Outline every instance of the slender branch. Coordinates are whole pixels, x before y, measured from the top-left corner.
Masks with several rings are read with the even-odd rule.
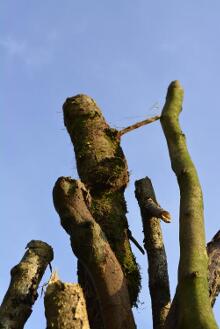
[[[130,229],[127,229],[127,231],[128,237],[139,250],[144,256],[145,253],[143,249],[135,238],[133,237],[131,232]]]
[[[114,254],[99,225],[96,223],[86,205],[85,196],[85,188],[82,189],[82,183],[78,181],[68,178],[60,177],[57,181],[54,187],[53,194],[55,208],[61,219],[61,224],[70,237],[72,249],[74,253],[89,273],[93,282],[99,298],[101,311],[103,318],[105,329],[134,329],[135,325],[132,314],[128,292],[125,279],[121,268]]]
[[[213,307],[220,290],[220,231],[218,231],[213,238],[207,245],[208,261],[208,266],[209,292],[210,296],[211,304]]]
[[[139,204],[141,211],[144,235],[144,246],[147,252],[148,260],[149,286],[151,298],[153,319],[153,329],[162,329],[164,325],[170,306],[170,296],[168,272],[166,254],[163,241],[162,231],[160,225],[160,220],[152,214],[152,207],[149,207],[145,200],[151,199],[154,205],[157,205],[157,203],[153,187],[150,180],[147,176],[146,178],[139,180],[135,182],[135,194]]]
[[[69,283],[63,283],[59,278],[55,271],[51,276],[45,295],[44,301],[45,307],[45,314],[47,321],[47,329],[70,329],[68,328],[77,329],[88,329],[90,328],[88,320],[85,301],[81,287],[77,284]]]
[[[11,281],[7,292],[0,308],[0,329],[7,329],[11,328],[15,329],[22,329],[32,312],[32,306],[37,298],[38,296],[37,289],[48,264],[53,260],[53,250],[49,245],[41,241],[33,240],[27,244],[27,250],[24,255],[19,264],[12,268],[11,273]]]
[[[180,190],[180,257],[178,283],[175,301],[177,313],[177,321],[175,325],[175,329],[186,328],[196,328],[213,329],[217,327],[210,303],[208,291],[207,255],[206,251],[204,227],[203,214],[203,201],[202,192],[197,173],[186,146],[185,136],[181,130],[178,119],[180,113],[182,109],[183,95],[183,90],[178,81],[174,81],[169,86],[165,104],[162,113],[161,120],[161,124],[167,141],[172,168],[176,175]],[[166,327],[172,329],[169,323],[169,317],[168,315]],[[175,306],[171,305],[171,310]]]
[[[160,115],[155,116],[136,123],[123,129],[119,131],[118,130],[118,135],[117,135],[119,139],[122,135],[123,135],[131,131],[143,126],[154,122],[160,119]]]

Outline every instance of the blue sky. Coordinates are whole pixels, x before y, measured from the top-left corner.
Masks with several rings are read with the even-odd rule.
[[[179,79],[185,90],[185,98],[181,121],[192,157],[197,167],[204,193],[206,230],[207,240],[211,239],[219,228],[218,206],[220,191],[220,179],[219,164],[220,156],[219,143],[220,137],[219,124],[220,56],[219,21],[220,1],[188,0],[183,2],[171,0],[145,1],[106,0],[56,1],[17,1],[7,0],[0,3],[1,20],[0,25],[1,89],[1,135],[0,142],[3,155],[1,161],[1,199],[2,237],[0,242],[1,276],[0,296],[3,296],[8,286],[10,269],[22,258],[26,244],[32,239],[40,239],[52,245],[55,253],[54,266],[63,281],[76,281],[76,262],[71,252],[68,237],[59,224],[59,219],[53,208],[51,192],[55,181],[60,176],[77,177],[73,149],[63,124],[62,105],[66,97],[81,93],[88,94],[96,100],[108,122],[114,127],[123,127],[159,113],[163,105],[168,84],[173,80]],[[172,295],[175,290],[179,252],[178,241],[178,218],[179,192],[175,176],[171,171],[167,148],[160,124],[157,122],[123,136],[122,143],[131,174],[131,180],[126,192],[129,223],[134,235],[141,242],[143,238],[139,211],[134,194],[134,180],[147,176],[151,178],[160,204],[172,213],[173,224],[162,224],[168,258]],[[139,309],[134,311],[138,328],[152,327],[150,302],[147,286],[147,259],[134,248],[143,277]],[[39,298],[34,307],[33,313],[25,327],[34,329],[44,325],[43,298]],[[219,300],[215,307],[216,320],[220,323]],[[44,284],[50,276],[48,271],[43,279]]]

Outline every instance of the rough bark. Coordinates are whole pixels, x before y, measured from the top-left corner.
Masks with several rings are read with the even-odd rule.
[[[53,250],[49,245],[41,241],[33,240],[27,244],[27,250],[19,264],[12,268],[11,273],[11,281],[8,289],[0,308],[0,329],[22,329],[25,323],[31,314],[33,305],[38,296],[37,289],[43,275],[47,266],[53,260]]]
[[[214,306],[215,301],[220,291],[220,231],[218,231],[213,238],[207,245],[208,261],[208,273],[209,289],[209,293],[212,307],[213,306]]]
[[[184,135],[180,127],[178,118],[182,109],[183,91],[178,81],[173,81],[169,87],[164,108],[162,112],[161,121],[162,127],[167,141],[172,168],[176,175],[180,190],[180,258],[178,274],[178,283],[175,300],[175,303],[171,305],[171,310],[170,314],[173,314],[172,308],[176,310],[175,321],[173,328],[169,322],[170,315],[168,316],[166,326],[170,329],[191,329],[209,329],[217,328],[209,298],[208,287],[207,273],[208,262],[205,241],[203,214],[203,203],[202,192],[196,170],[188,152]]]
[[[47,287],[44,300],[45,308],[45,313],[47,321],[47,329],[90,329],[88,320],[85,300],[83,294],[81,287],[77,284],[69,283],[63,283],[61,280],[60,281],[55,271],[52,275]]]
[[[146,250],[148,258],[149,288],[151,297],[153,321],[153,329],[163,329],[165,321],[170,308],[170,296],[169,283],[166,254],[163,242],[162,232],[159,218],[155,217],[155,214],[160,217],[158,212],[157,207],[153,207],[157,211],[152,213],[152,209],[146,201],[150,199],[157,205],[157,203],[153,187],[150,180],[147,176],[146,178],[139,180],[135,182],[135,194],[139,204],[141,212],[144,236],[144,246]],[[166,214],[170,214],[167,211]],[[168,216],[170,220],[170,215]]]
[[[70,237],[72,249],[74,253],[87,271],[90,276],[96,290],[99,299],[101,312],[103,319],[105,329],[131,329],[135,328],[130,302],[125,279],[120,266],[100,226],[96,223],[87,207],[88,195],[82,182],[73,180],[69,178],[60,177],[56,183],[53,191],[54,205],[61,219],[61,224]]]
[[[65,125],[73,143],[75,152],[77,167],[80,178],[90,192],[91,196],[91,205],[90,210],[92,215],[96,222],[100,225],[108,240],[112,249],[121,265],[123,271],[127,281],[131,304],[135,306],[140,288],[140,276],[139,269],[131,249],[127,232],[128,226],[126,215],[126,205],[124,197],[124,190],[127,185],[129,180],[126,160],[120,145],[120,138],[118,138],[118,131],[109,127],[94,100],[87,96],[83,95],[78,95],[67,99],[63,106],[64,118]]]

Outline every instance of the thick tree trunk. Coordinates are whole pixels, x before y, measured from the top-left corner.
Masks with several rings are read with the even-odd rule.
[[[53,250],[49,245],[41,241],[33,240],[27,244],[27,250],[20,263],[11,269],[11,281],[7,292],[0,308],[0,329],[22,329],[32,312],[32,306],[37,298],[38,296],[37,290],[42,277],[46,268],[53,258]]]
[[[147,176],[146,178],[139,180],[135,182],[135,194],[139,204],[141,212],[144,235],[144,245],[147,252],[148,260],[149,288],[151,297],[153,321],[153,329],[163,329],[166,318],[170,308],[170,296],[169,283],[166,254],[163,242],[162,230],[161,229],[159,216],[170,220],[170,216],[168,212],[161,208],[157,203],[153,187],[150,180]],[[151,200],[149,205],[149,200]]]
[[[83,294],[81,287],[77,284],[69,283],[64,283],[60,281],[55,271],[52,275],[50,280],[46,291],[44,300],[45,306],[45,313],[47,321],[47,329],[90,329],[88,320],[85,300]]]
[[[162,127],[167,141],[171,162],[172,168],[176,175],[180,190],[180,259],[179,266],[178,283],[175,300],[172,304],[170,313],[173,318],[173,313],[172,309],[175,309],[175,326],[172,327],[169,322],[170,314],[166,325],[168,329],[213,329],[217,327],[212,310],[209,297],[208,280],[207,281],[208,274],[207,269],[208,265],[208,261],[205,242],[205,238],[203,216],[203,202],[202,193],[197,173],[189,154],[186,146],[185,137],[180,128],[178,118],[182,108],[183,90],[177,80],[169,86],[165,105],[162,112],[161,121]]]
[[[118,131],[109,127],[94,100],[87,96],[83,95],[79,95],[67,99],[63,106],[64,118],[64,122],[74,146],[78,172],[82,181],[90,192],[91,198],[90,212],[95,220],[101,227],[106,236],[111,247],[120,263],[126,279],[130,296],[131,304],[135,306],[140,288],[140,275],[138,266],[132,253],[127,232],[128,226],[126,215],[126,205],[124,197],[124,190],[128,183],[128,176],[127,163],[120,145],[120,139],[118,136]]]
[[[74,253],[90,275],[98,296],[105,329],[134,329],[135,325],[131,309],[130,302],[125,279],[120,266],[105,236],[100,227],[93,218],[87,206],[89,198],[89,193],[82,182],[73,180],[69,178],[60,177],[56,183],[53,190],[54,204],[57,211],[60,216],[62,226],[70,236],[72,249]]]

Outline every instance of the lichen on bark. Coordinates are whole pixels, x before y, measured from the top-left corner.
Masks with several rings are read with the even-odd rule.
[[[45,309],[45,314],[47,321],[47,329],[90,329],[86,309],[86,305],[85,301],[81,287],[77,284],[71,283],[65,283],[60,280],[56,272],[54,272],[49,280],[44,299]]]
[[[37,240],[31,240],[26,247],[27,250],[21,260],[11,271],[11,281],[8,289],[0,308],[0,329],[22,329],[32,312],[32,306],[37,298],[38,296],[37,290],[42,277],[48,265],[53,259],[53,249],[47,243]]]
[[[71,139],[74,146],[77,168],[80,178],[90,192],[91,198],[91,205],[90,210],[93,216],[104,232],[117,258],[121,265],[126,278],[132,305],[136,305],[138,295],[140,288],[140,277],[139,268],[131,249],[127,233],[128,225],[126,215],[127,210],[124,195],[124,191],[128,183],[129,179],[127,164],[124,154],[120,145],[120,140],[117,130],[111,128],[106,122],[99,108],[93,99],[85,95],[76,95],[78,96],[68,98],[63,106],[64,118],[64,122]]]

